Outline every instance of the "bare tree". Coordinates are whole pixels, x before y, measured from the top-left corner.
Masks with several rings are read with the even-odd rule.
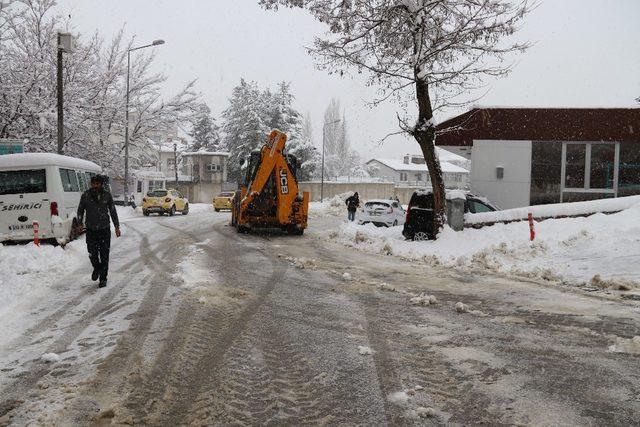
[[[445,220],[445,197],[442,173],[435,149],[436,125],[433,119],[434,111],[453,102],[456,97],[477,86],[483,76],[504,76],[511,68],[503,63],[506,54],[527,49],[528,44],[506,43],[503,38],[513,35],[521,21],[532,8],[532,0],[275,0],[259,0],[261,5],[269,9],[276,9],[280,6],[306,8],[319,20],[328,25],[328,34],[322,38],[316,38],[314,47],[310,49],[320,68],[341,74],[351,67],[369,74],[369,83],[381,87],[380,101],[396,96],[403,97],[409,90],[413,90],[418,109],[417,120],[412,126],[399,117],[401,129],[414,137],[420,146],[429,169],[435,200],[435,230],[439,230]]]

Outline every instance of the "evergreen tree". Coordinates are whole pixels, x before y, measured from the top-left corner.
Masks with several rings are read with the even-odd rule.
[[[222,114],[224,121],[222,128],[224,132],[223,146],[230,153],[228,169],[228,178],[231,182],[240,178],[242,169],[240,161],[250,155],[251,151],[259,149],[264,142],[270,130],[265,115],[264,97],[258,88],[256,82],[247,82],[242,78],[240,84],[233,89],[229,107]]]
[[[189,134],[193,139],[193,141],[189,149],[193,151],[203,150],[212,151],[219,151],[221,147],[221,142],[219,134],[219,128],[215,122],[215,118],[211,115],[211,111],[206,103],[201,103],[196,107],[196,111],[192,121],[192,128]]]

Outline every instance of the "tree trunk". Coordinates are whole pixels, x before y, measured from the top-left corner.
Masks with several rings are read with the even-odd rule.
[[[415,73],[416,79],[416,96],[419,108],[418,120],[415,128],[413,134],[421,148],[429,173],[432,185],[435,206],[433,230],[436,237],[446,221],[446,205],[445,188],[441,166],[437,157],[435,146],[435,126],[432,119],[433,113],[429,92],[428,83],[422,78],[418,77],[418,69]]]

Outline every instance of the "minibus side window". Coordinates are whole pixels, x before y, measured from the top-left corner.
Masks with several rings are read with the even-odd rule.
[[[85,192],[88,188],[88,184],[85,173],[80,171],[76,171],[80,189],[80,191]]]
[[[79,192],[79,187],[77,177],[75,171],[67,169],[60,168],[60,174],[64,191],[67,192]]]
[[[45,169],[36,169],[32,170],[18,170],[0,171],[0,195],[36,193],[44,193],[47,191],[46,182],[46,174]]]

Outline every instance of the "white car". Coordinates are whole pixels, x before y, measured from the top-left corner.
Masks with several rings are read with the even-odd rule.
[[[377,226],[395,226],[404,224],[406,216],[406,212],[397,200],[389,199],[377,199],[367,201],[358,216],[358,224],[363,224],[372,223]]]
[[[40,239],[55,240],[63,244],[73,239],[77,208],[82,192],[88,189],[91,177],[101,173],[101,168],[97,164],[84,160],[50,153],[21,153],[0,156],[0,242],[34,240],[34,221],[38,222]]]

